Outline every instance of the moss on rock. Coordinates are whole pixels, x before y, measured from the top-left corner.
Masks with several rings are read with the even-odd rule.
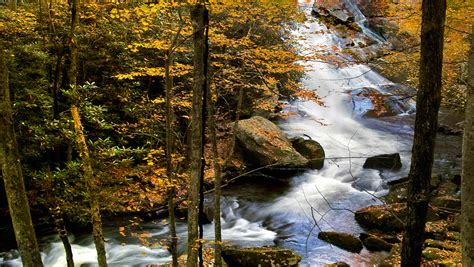
[[[355,253],[359,253],[363,248],[362,242],[356,237],[350,234],[345,233],[331,232],[321,232],[318,234],[318,238],[329,243],[334,245],[342,249]]]

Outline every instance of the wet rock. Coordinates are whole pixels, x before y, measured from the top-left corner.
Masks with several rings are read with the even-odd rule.
[[[336,23],[345,24],[349,23],[354,21],[354,16],[348,9],[342,0],[336,0],[334,1],[315,1],[313,6],[313,10],[312,12],[314,16],[320,17],[333,18]]]
[[[361,241],[356,237],[350,234],[345,233],[331,232],[321,232],[318,234],[318,238],[329,243],[334,245],[340,248],[354,253],[358,253],[362,250],[363,246]]]
[[[387,185],[392,186],[397,185],[403,183],[405,183],[409,181],[409,178],[407,177],[403,177],[401,178],[387,182]]]
[[[404,222],[406,218],[407,214],[407,207],[406,203],[393,203],[395,204],[379,205],[375,205],[363,208],[355,212],[355,218],[358,223],[363,227],[370,230],[377,230],[381,231],[385,233],[396,233],[401,232],[404,228]],[[443,216],[439,214],[438,210],[431,207],[428,208],[427,219],[429,221],[436,221],[440,220]]]
[[[442,250],[435,248],[428,247],[424,249],[422,253],[422,257],[428,260],[434,260],[442,258],[441,256]]]
[[[292,251],[287,249],[279,249],[267,248],[253,248],[249,249],[237,248],[225,248],[222,252],[222,256],[224,260],[229,267],[248,267],[259,266],[263,267],[284,266],[298,266],[298,264],[301,260],[301,257],[296,254]]]
[[[317,142],[313,140],[307,140],[303,138],[297,138],[292,140],[292,144],[296,151],[300,153],[304,157],[309,160],[308,167],[314,169],[321,169],[324,165],[325,156],[325,152],[321,145]]]
[[[325,267],[350,267],[350,265],[344,262],[335,262],[337,263],[330,264],[326,264]]]
[[[402,165],[399,153],[396,153],[392,154],[386,154],[370,157],[366,160],[363,166],[363,168],[376,169],[378,169],[399,170],[402,166]]]
[[[244,157],[249,165],[258,166],[276,165],[290,167],[304,167],[308,164],[308,160],[301,155],[292,147],[291,143],[276,125],[263,117],[256,116],[249,119],[238,121],[236,132],[236,137],[244,152]]]
[[[376,229],[385,232],[400,232],[404,229],[404,225],[402,220],[406,217],[406,205],[398,203],[384,206],[386,205],[376,205],[367,207],[356,211],[355,216],[356,221],[363,227],[369,229]]]
[[[370,251],[375,251],[373,252],[381,251],[385,251],[390,252],[393,246],[393,245],[382,239],[374,236],[368,236],[368,237],[361,239],[363,243],[364,246]]]

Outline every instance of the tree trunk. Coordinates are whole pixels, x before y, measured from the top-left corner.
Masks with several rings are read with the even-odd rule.
[[[408,209],[407,222],[402,245],[402,267],[413,267],[420,266],[422,248],[424,241],[424,231],[430,194],[430,180],[433,162],[435,142],[438,120],[438,113],[441,100],[443,47],[444,25],[446,9],[446,0],[423,0],[422,7],[421,56],[419,74],[419,87],[417,95],[415,130],[411,164],[409,176],[410,182],[408,190]]]
[[[191,128],[190,154],[189,158],[190,164],[190,180],[188,212],[188,251],[187,266],[193,267],[203,263],[198,261],[198,257],[201,251],[201,241],[198,236],[202,235],[202,229],[199,234],[199,226],[201,219],[199,210],[202,209],[202,184],[204,165],[204,138],[205,120],[206,110],[205,105],[207,86],[207,69],[208,47],[206,41],[206,37],[208,17],[208,11],[204,4],[200,3],[195,5],[191,11],[191,18],[193,26],[194,36],[194,71],[193,102]]]
[[[106,267],[107,265],[105,248],[99,202],[97,200],[93,195],[99,191],[96,180],[93,173],[92,164],[89,155],[89,151],[86,142],[79,111],[76,105],[71,105],[71,113],[74,123],[74,127],[76,136],[76,140],[82,161],[82,165],[84,173],[84,177],[88,192],[88,196],[90,205],[91,220],[92,226],[93,237],[97,253],[98,263],[100,267]],[[77,69],[78,59],[78,54],[77,41],[75,35],[76,28],[79,23],[79,0],[73,0],[71,7],[71,17],[70,42],[70,62],[69,77],[72,90],[77,92],[77,77],[78,73]]]
[[[207,101],[208,109],[208,121],[211,149],[213,159],[214,177],[214,201],[213,205],[214,219],[215,240],[214,253],[214,266],[218,267],[222,267],[222,258],[221,254],[222,248],[221,225],[220,217],[221,211],[220,203],[222,178],[220,161],[219,156],[217,142],[216,115],[215,109],[215,105],[212,101],[212,93],[208,85]]]
[[[76,140],[82,160],[82,165],[84,173],[84,177],[88,192],[88,196],[90,204],[91,219],[94,243],[96,248],[99,267],[105,267],[107,266],[103,232],[102,231],[102,225],[99,201],[92,195],[99,191],[94,175],[88,149],[83,131],[82,125],[78,108],[74,104],[71,108],[71,112],[73,119],[76,136]]]
[[[166,59],[165,73],[166,91],[166,164],[166,172],[169,184],[167,195],[169,218],[169,227],[171,240],[170,249],[172,256],[172,267],[178,267],[177,246],[178,238],[177,238],[175,217],[174,210],[175,210],[174,203],[175,191],[174,174],[172,158],[174,138],[172,125],[174,116],[171,104],[171,99],[173,95],[173,79],[171,75],[170,70],[173,64],[173,57],[172,48],[170,48]]]
[[[461,212],[462,220],[461,226],[462,258],[462,266],[474,266],[474,165],[472,164],[474,161],[474,24],[472,25],[471,44],[471,49],[469,58],[468,89],[468,96],[465,113],[463,145],[462,172],[462,183],[461,187],[462,203],[462,208]]]
[[[25,189],[17,143],[14,128],[12,114],[12,106],[10,100],[10,94],[8,78],[8,72],[5,61],[3,51],[0,51],[0,148],[0,161],[7,199],[16,239],[21,256],[23,266],[28,267],[41,267],[43,266],[30,213],[29,205]]]
[[[67,265],[67,267],[74,267],[74,263],[72,250],[71,245],[68,238],[68,233],[64,224],[64,223],[60,207],[57,204],[55,207],[51,208],[51,212],[55,227],[58,234],[63,244],[63,246],[65,250]]]

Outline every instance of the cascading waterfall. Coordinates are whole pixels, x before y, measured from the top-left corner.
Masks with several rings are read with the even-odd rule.
[[[355,21],[359,26],[362,30],[365,35],[378,43],[382,43],[386,41],[383,37],[376,33],[371,30],[368,26],[367,20],[365,16],[361,11],[357,5],[351,0],[344,0],[344,3],[348,10],[353,14]]]
[[[306,69],[305,88],[316,91],[323,98],[324,106],[308,101],[297,100],[289,103],[287,109],[298,114],[278,124],[290,137],[306,135],[321,143],[325,150],[327,158],[323,169],[306,172],[290,179],[290,186],[269,185],[261,186],[240,184],[225,190],[222,202],[222,219],[223,239],[230,244],[245,246],[275,245],[293,249],[303,257],[302,266],[320,266],[338,261],[344,261],[355,266],[372,266],[385,254],[368,252],[364,249],[360,254],[352,254],[317,239],[317,232],[327,230],[358,234],[364,231],[356,224],[352,211],[381,202],[375,197],[385,194],[384,181],[407,174],[412,134],[411,127],[372,119],[366,119],[359,115],[371,107],[371,103],[362,100],[354,102],[349,92],[365,87],[380,88],[393,83],[363,65],[353,65],[341,68],[330,63],[307,61],[302,63]],[[137,235],[146,234],[147,242],[159,244],[146,247],[128,232],[126,236],[119,235],[118,226],[108,226],[106,232],[106,247],[109,266],[145,266],[149,264],[162,264],[171,260],[170,255],[159,243],[168,237],[166,222],[146,223],[133,231]],[[301,53],[312,53],[314,47],[335,46],[342,50],[342,42],[337,34],[309,15],[312,7],[307,7],[308,21],[292,33],[300,40]],[[401,152],[403,167],[398,173],[363,169],[364,156]],[[91,236],[75,238],[72,247],[76,263],[80,266],[96,266],[95,251]],[[45,266],[65,266],[65,255],[58,239],[44,239],[42,248]],[[351,1],[346,1],[365,34],[382,43],[382,38],[369,30],[364,24],[365,18]],[[179,251],[185,251],[186,223],[178,223],[177,229],[180,242]],[[0,266],[22,266],[19,259],[6,261],[0,259]],[[205,225],[205,239],[213,240],[213,225]],[[413,108],[409,102],[405,107],[407,111]]]

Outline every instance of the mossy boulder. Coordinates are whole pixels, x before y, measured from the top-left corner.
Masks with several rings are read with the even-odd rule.
[[[374,229],[379,230],[385,232],[401,232],[404,228],[403,218],[407,217],[406,216],[406,204],[396,203],[397,204],[383,205],[375,205],[363,208],[355,212],[355,218],[358,223],[363,227],[369,229]]]
[[[425,239],[424,246],[427,247],[436,248],[444,250],[455,251],[460,250],[460,244],[449,240],[442,240],[444,241],[439,240],[427,239],[426,241]]]
[[[422,253],[422,257],[428,260],[434,260],[441,259],[442,257],[441,255],[443,251],[442,250],[437,248],[428,247],[424,249]]]
[[[387,154],[379,155],[367,158],[363,166],[363,168],[374,169],[380,169],[391,170],[396,171],[394,170],[399,170],[402,166],[400,155],[399,153],[395,153],[393,154]]]
[[[321,232],[318,234],[318,238],[322,240],[327,242],[347,251],[355,253],[359,253],[363,248],[362,242],[356,237],[350,234],[345,233],[331,232]]]
[[[259,266],[263,267],[290,266],[298,266],[299,262],[301,261],[301,257],[290,250],[286,249],[264,248],[253,248],[249,249],[239,248],[225,248],[222,252],[222,256],[226,264],[230,267],[250,267]]]
[[[363,245],[370,251],[375,251],[373,252],[381,251],[385,251],[390,252],[393,246],[393,245],[382,239],[374,236],[370,236],[368,237],[363,239]]]
[[[461,201],[459,198],[448,195],[444,195],[446,196],[440,196],[435,198],[431,200],[431,205],[435,206],[436,207],[445,208],[455,210],[459,210],[460,212],[461,206]]]
[[[247,163],[252,166],[263,166],[274,165],[298,168],[303,168],[307,166],[308,160],[295,150],[291,143],[281,130],[272,122],[260,116],[255,116],[251,118],[239,121],[236,128],[236,136],[238,143],[241,147],[244,154],[244,158]]]
[[[296,150],[298,152],[309,161],[307,166],[312,169],[321,169],[324,165],[325,156],[325,152],[323,148],[317,141],[311,140],[307,140],[303,138],[299,137],[294,139],[291,141],[293,146]]]

